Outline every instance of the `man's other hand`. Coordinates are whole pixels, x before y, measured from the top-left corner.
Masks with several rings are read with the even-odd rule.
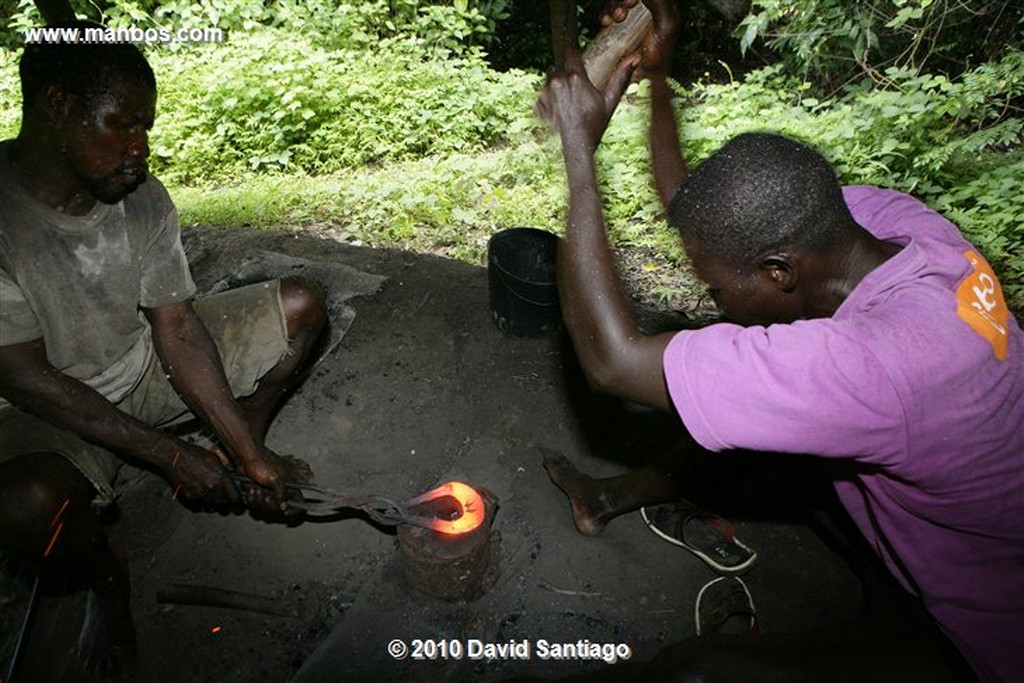
[[[653,20],[653,30],[646,35],[639,48],[640,60],[636,74],[640,78],[666,74],[670,65],[680,21],[678,9],[674,0],[645,0],[644,3],[651,13]],[[625,21],[629,11],[638,4],[639,0],[610,0],[600,16],[600,20],[603,26],[608,26],[615,22]]]
[[[259,486],[251,484],[243,487],[242,498],[245,505],[253,511],[274,515],[296,516],[300,512],[288,506],[285,483],[301,483],[310,481],[313,476],[312,470],[307,463],[297,457],[277,454],[269,449],[264,448],[259,459],[246,462],[243,466],[244,473]]]
[[[230,477],[230,473],[225,464],[216,454],[198,446],[182,442],[164,471],[165,477],[172,487],[172,495],[185,501],[203,504],[222,505],[237,502],[240,498],[239,491]]]
[[[563,145],[571,143],[583,143],[592,151],[598,144],[639,60],[639,56],[635,53],[624,58],[613,73],[603,91],[598,90],[589,80],[583,67],[579,53],[571,48],[566,48],[564,69],[552,71],[547,84],[542,91],[535,106],[535,112],[550,123],[562,137]]]

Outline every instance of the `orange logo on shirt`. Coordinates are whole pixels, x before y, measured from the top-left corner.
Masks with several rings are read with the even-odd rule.
[[[995,355],[998,360],[1005,360],[1007,352],[1009,311],[1006,305],[1000,285],[991,267],[981,256],[970,250],[963,254],[974,270],[959,286],[956,293],[958,315],[963,320],[992,346]]]

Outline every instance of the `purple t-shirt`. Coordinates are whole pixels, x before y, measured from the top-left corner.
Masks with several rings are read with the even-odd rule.
[[[907,590],[916,594],[984,680],[1010,680],[1024,670],[1024,336],[1006,306],[990,268],[952,223],[907,194],[864,186],[850,186],[842,191],[856,222],[878,237],[904,248],[862,280],[832,317],[764,327],[723,324],[677,334],[664,352],[664,371],[671,399],[688,430],[701,445],[714,451],[733,448],[812,454],[851,461],[848,477],[835,483],[840,500],[887,566]]]

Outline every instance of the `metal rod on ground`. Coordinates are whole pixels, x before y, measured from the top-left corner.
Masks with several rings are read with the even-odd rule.
[[[297,616],[296,611],[280,604],[276,599],[213,587],[175,584],[168,584],[157,592],[157,602],[165,604],[182,604],[204,606],[222,607],[289,617]]]
[[[40,581],[37,576],[34,581],[28,605],[23,622],[10,662],[5,679],[6,683],[14,683],[17,670],[30,626],[37,601]]]

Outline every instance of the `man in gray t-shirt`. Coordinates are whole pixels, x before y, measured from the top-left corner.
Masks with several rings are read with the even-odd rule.
[[[177,215],[165,188],[147,172],[147,134],[155,116],[156,86],[152,70],[133,45],[57,43],[28,44],[20,64],[23,101],[22,123],[18,138],[0,143],[0,546],[5,554],[41,577],[80,581],[90,592],[79,645],[79,659],[85,670],[111,672],[136,655],[125,555],[108,542],[95,509],[113,501],[112,481],[124,461],[154,471],[167,480],[175,496],[193,505],[243,504],[265,511],[289,515],[283,484],[311,476],[305,463],[275,454],[263,445],[268,424],[280,399],[296,380],[326,322],[322,295],[315,284],[292,278],[249,286],[192,304],[195,289],[182,249]],[[209,451],[158,429],[193,413],[211,428],[218,444]],[[253,483],[239,488],[231,474],[245,474]],[[67,27],[80,30],[93,25],[77,21]]]
[[[147,321],[137,308],[157,308],[189,299],[195,292],[180,240],[177,216],[167,192],[152,176],[117,204],[96,203],[85,215],[69,215],[36,200],[19,180],[11,159],[15,141],[0,142],[0,191],[5,211],[0,217],[0,312],[0,347],[45,339],[48,362],[64,373],[87,384],[115,404],[135,388],[154,351]],[[0,396],[0,407],[8,403]]]

